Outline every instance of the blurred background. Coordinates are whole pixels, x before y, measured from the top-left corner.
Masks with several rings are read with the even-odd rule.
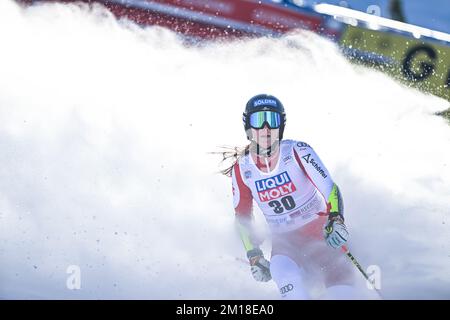
[[[342,53],[354,62],[369,65],[385,72],[408,85],[450,100],[450,39],[449,30],[450,12],[448,4],[444,0],[421,1],[417,0],[347,1],[270,0],[260,1],[228,0],[93,0],[21,0],[22,3],[35,4],[52,2],[65,3],[82,3],[91,5],[100,4],[106,6],[118,19],[128,19],[142,26],[160,26],[174,31],[192,43],[200,43],[206,40],[231,39],[266,36],[277,37],[301,30],[310,30],[335,42],[340,46]],[[448,116],[448,111],[442,114]]]
[[[449,108],[449,10],[445,1],[349,1],[345,4],[290,1],[216,0],[171,0],[25,1],[1,0],[0,5],[0,288],[1,299],[279,299],[275,283],[256,283],[251,276],[242,244],[234,228],[234,212],[230,179],[218,173],[221,166],[220,146],[244,146],[247,142],[241,120],[245,104],[250,97],[262,92],[273,94],[282,100],[287,112],[286,138],[304,141],[314,147],[340,187],[345,203],[345,213],[350,235],[350,250],[364,267],[377,266],[381,272],[381,290],[386,299],[450,299],[450,129],[448,119],[442,117]],[[361,278],[361,297],[372,297]],[[254,214],[264,233],[264,222],[256,207]],[[316,287],[313,296],[319,298],[323,288]],[[270,240],[262,248],[270,255]]]
[[[367,0],[329,1],[312,1],[306,0],[304,1],[298,0],[297,3],[302,3],[305,5],[313,5],[316,3],[327,3],[346,7],[360,11],[365,12],[378,14],[383,17],[392,19],[448,33],[450,32],[450,10],[448,2],[444,0],[433,0],[429,1],[411,0],[385,0],[373,1]]]

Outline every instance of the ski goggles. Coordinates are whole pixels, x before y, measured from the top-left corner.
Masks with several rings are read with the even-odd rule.
[[[255,129],[261,129],[263,128],[265,123],[267,123],[269,128],[271,129],[275,129],[280,128],[281,124],[281,117],[280,113],[273,111],[256,111],[258,112],[251,113],[249,116],[249,126]]]

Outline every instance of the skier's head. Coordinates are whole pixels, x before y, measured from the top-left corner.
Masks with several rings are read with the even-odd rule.
[[[286,120],[284,108],[280,100],[273,96],[265,94],[260,94],[253,97],[247,102],[243,116],[244,127],[247,135],[247,139],[257,143],[261,148],[268,149],[272,145],[282,139]]]

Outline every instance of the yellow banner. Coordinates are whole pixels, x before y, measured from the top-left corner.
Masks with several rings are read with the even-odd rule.
[[[376,61],[375,64],[383,64],[390,67],[382,68],[395,77],[422,90],[444,98],[450,101],[450,47],[437,41],[425,39],[419,39],[402,35],[388,31],[379,31],[366,29],[349,25],[340,40],[340,44],[357,57],[366,57],[368,61]]]

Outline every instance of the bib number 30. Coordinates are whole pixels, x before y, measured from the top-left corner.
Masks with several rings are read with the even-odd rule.
[[[284,197],[279,200],[273,200],[267,203],[271,207],[272,207],[274,212],[278,214],[282,213],[286,210],[291,210],[295,208],[295,202],[292,196],[288,196]]]

